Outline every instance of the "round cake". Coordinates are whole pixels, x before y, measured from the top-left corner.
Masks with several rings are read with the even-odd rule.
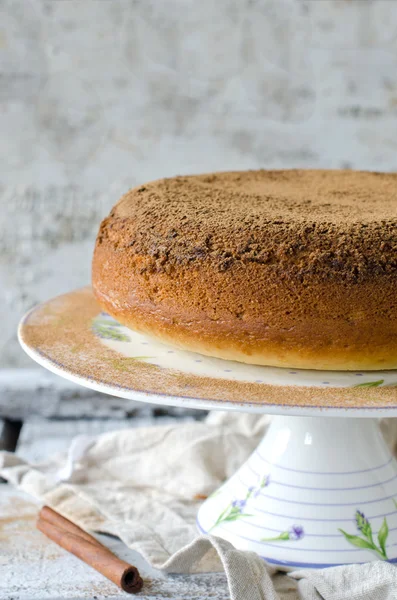
[[[220,358],[255,364],[294,368],[337,370],[378,370],[397,368],[397,174],[345,171],[311,170],[260,170],[174,177],[155,181],[135,188],[123,196],[100,226],[94,253],[92,279],[95,296],[103,309],[124,325],[180,348]]]

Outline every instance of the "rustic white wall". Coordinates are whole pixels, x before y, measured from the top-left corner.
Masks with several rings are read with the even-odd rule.
[[[397,169],[397,2],[390,0],[115,0],[0,0],[0,271],[1,367],[32,366],[17,345],[15,331],[20,315],[33,304],[90,281],[90,261],[97,225],[123,190],[144,180],[182,173],[222,169],[265,167],[348,167],[387,170]]]

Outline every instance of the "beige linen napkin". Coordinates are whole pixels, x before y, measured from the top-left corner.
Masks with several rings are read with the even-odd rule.
[[[281,578],[254,553],[238,551],[229,543],[215,536],[197,537],[195,518],[201,497],[210,493],[235,472],[257,446],[271,419],[265,416],[225,413],[212,413],[205,422],[193,422],[164,426],[117,431],[94,437],[81,436],[75,439],[67,456],[55,457],[40,465],[31,465],[11,453],[0,453],[0,474],[12,484],[41,500],[86,529],[117,535],[131,548],[139,552],[155,567],[170,573],[203,572],[225,570],[232,600],[282,599],[284,589],[296,587],[296,598],[335,600],[385,600],[397,598],[397,571],[394,566],[380,562],[324,570],[300,571]],[[392,419],[382,423],[386,438],[393,449],[397,438],[397,425]]]

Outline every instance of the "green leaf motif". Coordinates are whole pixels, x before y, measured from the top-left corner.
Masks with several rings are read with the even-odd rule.
[[[277,536],[268,538],[261,538],[261,541],[265,542],[282,541],[287,541],[290,539],[290,535],[288,531],[286,531]]]
[[[338,530],[345,536],[345,537],[347,541],[348,541],[353,545],[360,548],[364,548],[368,549],[373,550],[375,549],[373,545],[369,542],[356,535],[351,535],[341,529]]]
[[[231,509],[229,504],[219,516],[215,524],[216,525],[223,521],[227,514],[230,514],[231,510]]]
[[[137,356],[135,357],[124,357],[120,359],[105,359],[110,362],[114,369],[119,370],[117,371],[127,372],[131,366],[133,366],[135,362],[146,360],[153,358],[149,356]]]
[[[378,387],[384,383],[384,379],[370,382],[365,382],[354,386],[352,387],[359,388],[367,388]]]
[[[366,532],[364,528],[361,530],[367,539],[356,535],[349,534],[340,528],[339,530],[344,536],[347,541],[356,547],[370,550],[376,553],[383,560],[388,560],[386,549],[386,542],[389,531],[386,519],[384,518],[381,528],[378,533],[378,540],[379,546],[377,546],[372,537],[372,529],[364,516],[364,518],[367,524]],[[362,513],[357,512],[357,514],[363,516]],[[356,518],[360,524],[360,522],[356,514]]]
[[[129,342],[130,338],[125,334],[119,331],[112,325],[106,325],[102,324],[94,323],[92,329],[95,335],[99,336],[100,338],[109,339],[116,341]]]
[[[228,505],[222,512],[219,516],[217,520],[211,528],[209,529],[209,533],[215,528],[219,525],[229,522],[233,522],[243,517],[250,517],[254,515],[243,513],[238,508],[231,506],[233,505]]]
[[[378,539],[379,545],[382,550],[384,555],[386,555],[386,542],[389,532],[388,524],[387,523],[386,518],[384,518],[382,525],[378,533]]]
[[[109,327],[120,327],[123,325],[122,324],[112,319],[94,319],[94,325],[104,326]]]
[[[229,516],[222,519],[222,522],[233,522],[243,517],[251,517],[254,515],[243,513],[235,513],[229,517]]]

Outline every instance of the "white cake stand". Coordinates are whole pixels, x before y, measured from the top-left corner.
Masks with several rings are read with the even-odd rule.
[[[378,426],[378,418],[397,416],[397,372],[321,372],[253,366],[210,358],[168,347],[122,326],[100,310],[88,287],[37,306],[25,316],[19,327],[19,339],[26,353],[45,368],[82,385],[112,395],[146,402],[203,409],[217,409],[276,414],[266,435],[256,450],[239,470],[201,505],[196,522],[199,530],[226,538],[239,548],[255,551],[270,563],[284,569],[300,567],[317,568],[382,559],[397,563],[397,465],[384,441]]]

